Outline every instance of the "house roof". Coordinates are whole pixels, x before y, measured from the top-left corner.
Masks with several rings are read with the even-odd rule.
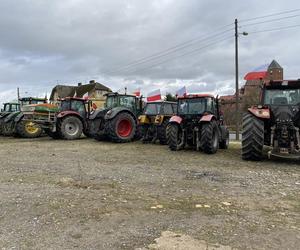
[[[83,97],[86,93],[91,91],[94,90],[100,90],[104,91],[111,92],[111,89],[100,83],[94,81],[90,81],[90,82],[91,83],[78,86],[61,85],[57,85],[53,88],[50,96],[50,100],[54,100],[54,94],[57,93],[58,97],[59,98],[72,97],[76,94],[77,97]]]

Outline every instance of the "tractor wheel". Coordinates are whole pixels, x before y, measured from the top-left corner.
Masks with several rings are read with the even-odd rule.
[[[14,123],[15,122],[11,121],[6,123],[4,122],[3,121],[2,128],[2,135],[7,136],[13,136],[15,128],[14,130]]]
[[[181,142],[181,134],[179,130],[179,126],[176,124],[169,124],[166,129],[166,133],[167,141],[169,147],[172,151],[176,151],[181,149],[183,149],[179,147],[179,146]]]
[[[212,122],[207,122],[203,123],[201,130],[200,147],[205,153],[209,154],[213,154],[217,152],[219,145],[219,137],[217,123],[214,121],[210,121]]]
[[[77,139],[81,137],[83,130],[83,126],[82,122],[78,117],[74,116],[68,116],[58,121],[57,131],[62,139],[71,140]]]
[[[98,134],[94,134],[96,135],[92,135],[94,136],[92,137],[98,141],[106,141],[108,139],[106,134],[100,134],[102,135]]]
[[[136,122],[133,116],[126,112],[122,112],[118,114],[113,118],[105,123],[105,130],[108,136],[108,138],[114,142],[123,143],[133,140],[136,132]]]
[[[60,139],[60,135],[59,134],[56,130],[56,132],[52,132],[50,129],[44,129],[45,133],[50,137],[54,139]]]
[[[18,122],[16,126],[16,135],[21,137],[24,138],[36,138],[41,136],[42,132],[42,130],[40,126],[35,123],[34,123],[30,121],[22,121],[22,120]]]
[[[247,160],[260,160],[262,159],[262,155],[264,142],[264,123],[263,121],[258,119],[254,116],[249,113],[245,113],[243,117],[243,122],[242,143],[242,159]]]
[[[168,125],[168,119],[166,119],[166,121],[165,119],[161,125],[157,127],[157,136],[161,145],[166,145],[167,143],[166,129]]]

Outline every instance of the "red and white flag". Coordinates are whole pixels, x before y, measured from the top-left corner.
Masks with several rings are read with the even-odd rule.
[[[267,76],[267,72],[268,70],[269,64],[265,64],[263,65],[262,65],[256,68],[252,71],[246,74],[244,78],[246,80],[256,80],[263,79]]]
[[[186,95],[187,94],[186,87],[185,85],[184,87],[183,87],[176,91],[176,96],[177,96],[181,97]]]
[[[141,89],[140,88],[136,89],[133,93],[134,95],[138,97],[141,96]]]
[[[153,91],[149,93],[148,92],[147,98],[147,102],[156,101],[161,100],[161,94],[160,89],[158,89]]]

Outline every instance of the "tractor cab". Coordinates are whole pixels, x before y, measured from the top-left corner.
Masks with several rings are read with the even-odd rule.
[[[183,116],[188,119],[200,118],[204,115],[214,115],[219,118],[219,110],[218,99],[213,96],[214,95],[206,94],[189,94],[191,95],[187,95],[180,97],[178,97],[178,109],[177,113],[179,116]]]
[[[59,108],[59,112],[61,113],[70,112],[75,112],[79,114],[81,116],[79,117],[85,118],[89,116],[91,109],[91,101],[88,101],[87,99],[75,97],[67,97],[60,100]]]
[[[26,97],[22,97],[24,98],[20,98],[19,100],[21,107],[24,106],[34,104],[40,104],[47,103],[47,99],[46,98],[42,98]]]
[[[130,110],[134,113],[140,113],[142,109],[142,98],[138,98],[134,95],[121,94],[114,92],[116,93],[110,93],[106,94],[106,99],[105,106],[104,104],[105,109],[111,109],[115,108],[120,107],[126,108]]]
[[[2,107],[1,112],[6,113],[10,113],[20,111],[20,104],[18,103],[4,103],[3,105],[3,109]]]

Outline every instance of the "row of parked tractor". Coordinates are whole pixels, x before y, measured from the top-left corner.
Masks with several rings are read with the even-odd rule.
[[[11,135],[30,138],[37,137],[44,133],[55,139],[61,139],[72,140],[77,139],[83,135],[99,140],[109,140],[120,143],[139,139],[146,143],[159,141],[160,144],[167,144],[171,150],[179,150],[187,146],[209,154],[216,153],[219,148],[227,150],[229,143],[229,132],[225,124],[223,114],[220,109],[219,99],[210,94],[187,94],[183,96],[178,96],[176,102],[162,101],[149,102],[144,104],[142,98],[134,95],[115,93],[108,93],[106,97],[105,107],[101,109],[94,109],[93,101],[83,98],[67,97],[60,100],[59,105],[49,104],[45,99],[35,98],[21,98],[18,103],[5,103],[0,116],[0,133],[7,136]],[[264,144],[270,147],[269,156],[284,158],[300,159],[300,80],[292,81],[266,81],[262,86],[261,104],[252,106],[244,115],[243,120],[242,149],[242,158],[246,160],[262,160]]]

